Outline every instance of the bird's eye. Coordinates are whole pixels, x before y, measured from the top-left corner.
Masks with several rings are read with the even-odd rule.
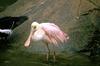
[[[32,27],[35,29],[36,29],[36,26]]]

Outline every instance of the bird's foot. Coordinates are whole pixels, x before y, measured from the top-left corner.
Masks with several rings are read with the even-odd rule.
[[[48,52],[46,56],[46,60],[47,62],[51,61],[50,59],[51,57],[50,53]],[[52,63],[53,61],[55,64],[56,60],[56,53],[54,52],[52,56],[53,59],[52,59]]]

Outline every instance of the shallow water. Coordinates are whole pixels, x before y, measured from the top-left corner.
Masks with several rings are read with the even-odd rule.
[[[35,66],[33,65],[38,66],[67,66],[65,65],[70,66],[95,66],[93,65],[98,66],[100,65],[99,61],[100,61],[99,59],[100,59],[100,58],[99,58],[95,60],[98,60],[95,62],[93,61],[94,62],[90,61],[90,58],[89,60],[88,56],[83,55],[74,53],[75,54],[69,54],[68,52],[68,54],[65,52],[64,52],[61,54],[57,54],[56,58],[56,62],[53,62],[52,56],[50,56],[49,61],[46,61],[46,59],[45,54],[36,54],[28,52],[26,52],[20,49],[15,48],[13,49],[9,49],[5,52],[0,52],[0,65],[3,66]]]

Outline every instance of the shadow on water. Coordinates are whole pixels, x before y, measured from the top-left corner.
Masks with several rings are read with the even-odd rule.
[[[18,0],[6,0],[6,3],[5,0],[0,0],[0,12],[4,11],[6,8],[16,2]]]

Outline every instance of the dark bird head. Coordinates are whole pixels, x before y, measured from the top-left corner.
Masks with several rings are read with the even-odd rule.
[[[14,17],[8,16],[6,17],[4,17],[0,18],[0,29],[13,29],[20,25],[29,18],[25,16]]]
[[[8,17],[4,17],[0,18],[0,39],[3,39],[4,37],[4,39],[8,37],[8,36],[12,34],[12,30],[20,25],[29,18],[25,16],[16,17],[6,16]]]

